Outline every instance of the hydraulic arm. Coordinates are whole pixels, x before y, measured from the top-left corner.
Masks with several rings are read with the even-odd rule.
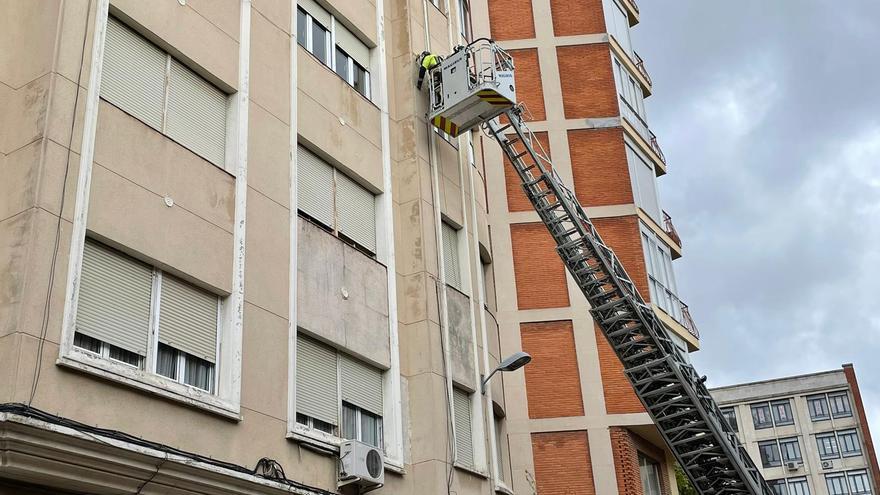
[[[430,118],[435,125],[453,123],[455,136],[478,124],[497,141],[520,179],[524,192],[557,244],[557,252],[591,306],[591,315],[623,364],[625,373],[668,446],[697,490],[704,495],[774,495],[746,451],[730,428],[697,372],[684,358],[651,308],[643,299],[613,251],[605,245],[576,197],[551,170],[550,163],[521,117],[523,107],[514,105],[513,59],[490,40],[480,40],[458,50],[432,73]],[[506,115],[506,124],[496,117]]]

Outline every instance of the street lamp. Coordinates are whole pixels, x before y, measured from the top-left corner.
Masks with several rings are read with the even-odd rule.
[[[486,385],[493,375],[498,371],[507,372],[516,370],[524,366],[530,362],[532,358],[527,352],[519,351],[507,357],[487,376],[481,381],[481,394],[485,395]]]

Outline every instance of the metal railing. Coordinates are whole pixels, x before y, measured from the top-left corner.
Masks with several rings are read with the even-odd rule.
[[[681,301],[681,307],[682,321],[681,322],[688,332],[697,339],[701,337],[698,329],[689,311],[688,305]]]
[[[632,52],[635,64],[637,68],[647,81],[649,86],[653,85],[651,77],[646,69],[644,61],[640,55],[634,51]]]
[[[638,4],[637,4],[636,0],[629,0],[629,2],[637,13],[639,13],[640,12]]]
[[[660,147],[655,134],[649,129],[648,125],[635,109],[621,96],[619,95],[622,117],[628,121],[636,130],[649,144],[652,149],[664,164],[666,164],[665,156]]]
[[[676,230],[671,217],[666,211],[662,211],[663,219],[663,229],[670,238],[680,247],[682,246],[682,242],[680,237]]]

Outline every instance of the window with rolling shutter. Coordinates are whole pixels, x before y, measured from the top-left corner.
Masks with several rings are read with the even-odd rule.
[[[297,412],[333,425],[338,425],[339,398],[338,393],[337,355],[334,349],[306,336],[298,335],[297,341],[296,386],[296,406]]]
[[[115,18],[109,17],[106,37],[100,93],[102,98],[171,138],[185,147],[220,167],[225,167],[225,154],[227,97],[225,93]]]
[[[456,451],[455,462],[460,465],[467,467],[474,467],[474,458],[472,434],[472,424],[470,398],[470,394],[458,388],[453,388],[453,404],[455,431],[455,445]]]
[[[298,170],[297,174],[298,190],[298,209],[316,221],[332,230],[336,235],[340,234],[370,253],[376,253],[376,210],[374,194],[335,168],[315,154],[302,146],[298,146]]]
[[[213,392],[214,388],[214,368],[217,362],[216,352],[219,335],[219,297],[91,239],[86,239],[79,288],[76,325],[73,344],[76,348],[98,354],[108,359],[141,368],[145,363],[150,363],[147,371],[164,376],[180,383]],[[151,335],[158,341],[151,341]]]
[[[441,247],[443,251],[444,269],[447,284],[457,289],[461,290],[462,279],[461,278],[461,271],[458,242],[458,230],[454,228],[446,222],[442,222],[441,235]]]
[[[377,415],[383,415],[382,371],[344,354],[340,354],[341,390],[343,400]]]

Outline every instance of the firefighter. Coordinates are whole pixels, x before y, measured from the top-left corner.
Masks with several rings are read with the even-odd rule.
[[[442,62],[442,57],[434,54],[427,51],[423,51],[418,58],[418,62],[420,66],[417,84],[417,89],[421,90],[424,78],[427,72],[437,66]]]

